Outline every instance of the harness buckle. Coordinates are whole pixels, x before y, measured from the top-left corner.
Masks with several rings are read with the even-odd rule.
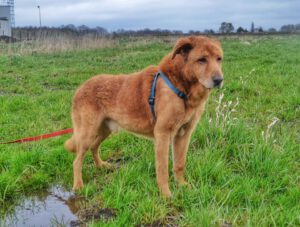
[[[148,102],[150,105],[154,105],[155,101],[155,98],[153,97],[149,97]]]
[[[182,99],[186,99],[186,95],[182,92],[178,92],[177,96],[178,94],[178,98],[179,97]]]

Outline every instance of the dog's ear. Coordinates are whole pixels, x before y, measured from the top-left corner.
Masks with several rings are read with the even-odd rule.
[[[193,47],[192,42],[190,38],[180,38],[182,39],[178,40],[174,48],[172,56],[172,59],[174,59],[177,54],[181,54],[186,60],[189,53],[192,49]]]

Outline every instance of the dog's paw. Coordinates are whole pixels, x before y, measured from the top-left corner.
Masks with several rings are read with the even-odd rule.
[[[192,189],[192,185],[186,181],[184,180],[179,182],[178,183],[179,188],[180,187],[184,187],[190,189]]]
[[[167,189],[162,189],[161,192],[162,197],[166,199],[171,199],[172,198],[172,194],[170,190],[168,189],[170,188],[165,188]]]
[[[80,181],[73,184],[72,192],[73,190],[74,192],[78,190],[83,188],[83,182]]]

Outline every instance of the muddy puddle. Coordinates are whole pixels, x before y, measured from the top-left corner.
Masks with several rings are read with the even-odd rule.
[[[85,226],[86,223],[92,220],[103,219],[107,220],[115,217],[115,213],[113,210],[106,208],[102,209],[97,206],[92,207],[87,205],[87,200],[83,197],[77,196],[72,192],[66,191],[62,186],[52,186],[47,190],[34,195],[35,196],[29,196],[22,200],[20,202],[15,208],[4,216],[0,217],[0,226],[66,226]]]

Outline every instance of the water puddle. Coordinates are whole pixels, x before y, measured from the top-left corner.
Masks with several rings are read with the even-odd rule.
[[[72,192],[66,191],[63,187],[57,186],[52,186],[47,191],[36,194],[33,196],[26,197],[12,212],[7,213],[5,217],[0,218],[0,226],[75,226],[79,226],[93,219],[103,219],[107,220],[115,217],[115,212],[109,208],[101,209],[98,207],[89,207],[85,198],[76,196]]]

